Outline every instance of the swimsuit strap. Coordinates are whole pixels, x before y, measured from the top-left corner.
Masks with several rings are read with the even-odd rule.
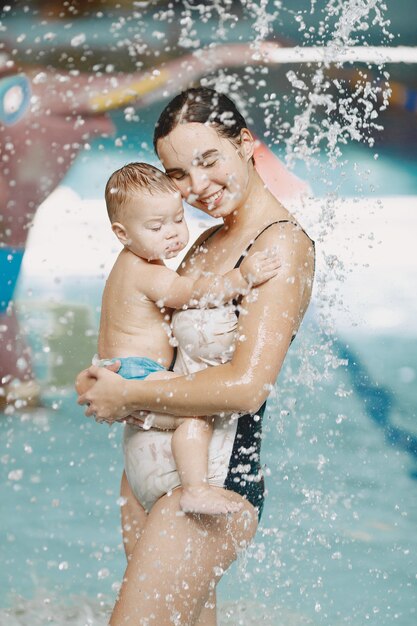
[[[285,223],[290,223],[297,227],[301,228],[297,223],[291,220],[279,220],[274,222],[273,222],[266,226],[251,242],[246,248],[245,250],[240,257],[234,267],[235,268],[239,268],[242,262],[246,256],[248,252],[256,240],[268,229],[272,226],[276,224]],[[301,231],[302,229],[304,233],[305,232],[302,228]]]
[[[296,226],[299,225],[290,220],[279,220],[274,222],[273,222],[266,226],[249,244],[238,260],[234,267],[235,269],[240,267],[241,264],[250,249],[256,240],[268,229],[272,226],[276,224],[283,223],[291,223]],[[235,305],[236,313],[237,317],[239,317],[239,303],[243,296],[239,296],[239,297],[232,300],[234,307]]]
[[[249,244],[238,260],[234,267],[235,269],[240,267],[241,264],[250,249],[256,240],[268,229],[275,224],[288,223],[292,224],[300,229],[312,242],[314,247],[314,242],[308,235],[304,229],[296,222],[292,220],[278,220],[267,225]],[[208,235],[200,244],[200,246],[203,245],[215,234],[224,226],[221,223],[218,227],[213,230]]]
[[[234,267],[238,268],[254,243],[267,229],[276,224],[287,223],[292,224],[297,227],[311,240],[314,248],[314,241],[310,239],[310,238],[304,229],[297,223],[291,220],[279,220],[274,222],[273,222],[266,226],[253,240],[247,247],[244,252],[238,260]],[[241,299],[241,295],[239,298],[232,301],[235,308],[235,314],[239,319],[239,304]],[[292,343],[297,333],[294,333],[291,338],[291,343]]]

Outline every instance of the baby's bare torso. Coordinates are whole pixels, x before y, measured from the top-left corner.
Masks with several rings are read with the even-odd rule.
[[[117,259],[108,278],[103,292],[98,346],[99,358],[111,358],[133,356],[143,356],[155,360],[167,369],[172,361],[173,349],[169,343],[169,332],[170,310],[160,308],[144,294],[152,278],[153,271],[158,271],[156,267],[127,250],[123,250]]]

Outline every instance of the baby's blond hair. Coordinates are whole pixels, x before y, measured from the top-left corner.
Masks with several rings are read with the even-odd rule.
[[[117,170],[111,175],[106,185],[105,192],[105,197],[107,209],[110,221],[113,223],[120,220],[123,209],[128,199],[140,193],[150,194],[179,192],[174,183],[166,174],[150,164],[138,162],[134,162],[128,164]]]

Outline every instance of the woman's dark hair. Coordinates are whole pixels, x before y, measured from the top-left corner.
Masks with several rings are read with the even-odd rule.
[[[246,121],[237,109],[234,103],[227,96],[212,89],[203,87],[189,89],[176,96],[163,110],[156,124],[153,142],[156,153],[158,140],[165,137],[179,124],[194,122],[213,125],[221,136],[230,140],[235,144],[239,143],[240,133],[243,128],[247,128]]]

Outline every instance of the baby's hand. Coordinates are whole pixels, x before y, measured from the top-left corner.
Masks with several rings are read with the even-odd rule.
[[[247,256],[240,265],[241,274],[250,286],[257,286],[272,278],[277,274],[281,264],[276,247],[275,248],[256,252]]]

